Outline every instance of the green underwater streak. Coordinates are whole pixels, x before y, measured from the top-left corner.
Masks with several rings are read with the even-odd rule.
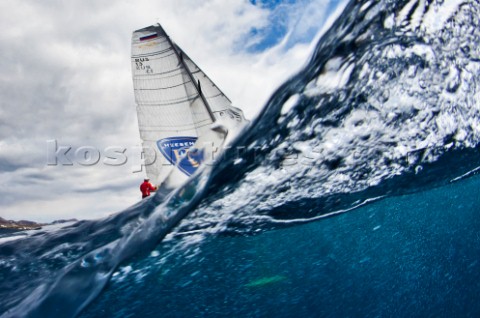
[[[262,286],[279,282],[283,281],[287,278],[284,276],[277,275],[275,276],[269,277],[265,277],[252,281],[247,284],[244,285],[247,287],[258,287]]]

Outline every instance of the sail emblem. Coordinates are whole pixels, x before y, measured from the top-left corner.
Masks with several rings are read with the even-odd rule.
[[[203,150],[189,150],[195,143],[198,137],[171,137],[158,140],[157,145],[163,156],[173,165],[177,166],[179,170],[180,170],[188,176],[193,174],[203,161]]]

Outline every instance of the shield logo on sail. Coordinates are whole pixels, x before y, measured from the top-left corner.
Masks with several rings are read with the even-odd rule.
[[[183,137],[171,137],[162,139],[157,141],[157,145],[160,151],[163,155],[171,164],[176,166],[188,176],[193,174],[203,161],[203,151],[196,149],[192,151],[190,148],[195,144],[197,137]]]

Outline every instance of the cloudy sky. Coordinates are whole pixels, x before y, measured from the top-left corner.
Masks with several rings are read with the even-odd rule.
[[[250,120],[258,113],[275,88],[304,65],[324,24],[346,1],[336,0],[123,0],[1,0],[0,9],[0,217],[16,220],[25,219],[43,222],[64,218],[90,219],[102,217],[124,209],[141,199],[138,187],[144,175],[138,171],[138,156],[140,144],[131,77],[130,54],[130,38],[133,31],[159,22],[171,37],[217,84]],[[119,167],[105,163],[107,152],[112,149],[126,149],[127,162]],[[100,157],[97,165],[74,156],[86,148],[98,150]],[[61,155],[68,148],[67,156]]]

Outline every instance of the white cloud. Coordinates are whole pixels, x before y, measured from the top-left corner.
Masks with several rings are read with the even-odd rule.
[[[137,184],[144,175],[133,174],[130,163],[119,168],[100,164],[90,167],[78,165],[50,167],[46,166],[47,140],[57,139],[60,145],[72,145],[74,150],[81,146],[90,145],[100,150],[116,145],[132,149],[140,144],[137,127],[130,66],[130,37],[134,30],[160,22],[169,34],[250,118],[257,114],[275,88],[303,65],[311,49],[311,44],[304,42],[305,33],[317,22],[316,29],[323,24],[325,1],[309,1],[310,5],[318,9],[305,13],[305,6],[291,6],[291,16],[303,18],[289,21],[288,40],[263,52],[249,52],[241,47],[246,45],[251,28],[265,28],[273,20],[270,12],[242,0],[223,1],[163,0],[119,1],[78,0],[66,1],[7,0],[0,3],[0,97],[0,203],[2,207],[0,216],[9,219],[27,219],[45,221],[61,218],[96,218],[121,210],[139,200]]]

